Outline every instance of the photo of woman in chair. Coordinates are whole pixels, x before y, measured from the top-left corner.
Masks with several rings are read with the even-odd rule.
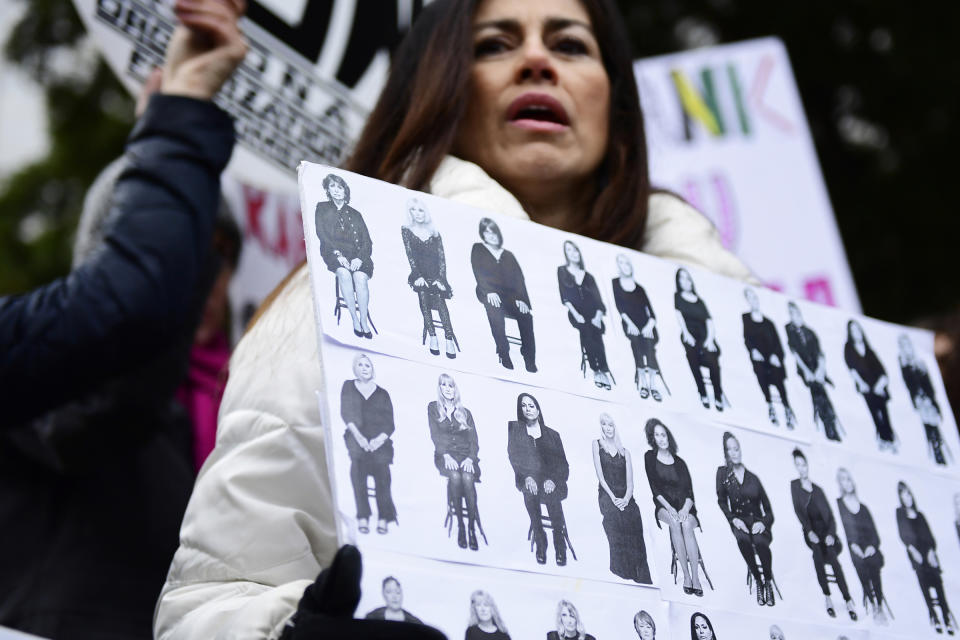
[[[943,570],[937,552],[937,545],[924,514],[919,511],[913,492],[903,481],[897,483],[897,489],[900,505],[896,510],[896,519],[900,538],[906,548],[909,560],[916,574],[922,595],[927,607],[930,623],[937,633],[943,633],[944,627],[949,635],[956,635],[957,625],[946,598],[942,577]],[[937,607],[941,610],[938,616]]]
[[[516,488],[521,492],[530,523],[530,530],[537,563],[546,564],[547,541],[541,509],[541,505],[545,505],[553,535],[556,564],[563,567],[566,563],[567,534],[562,502],[567,496],[567,483],[569,476],[569,466],[559,434],[546,424],[538,401],[529,393],[521,393],[517,400],[517,420],[508,422],[508,457],[514,472]]]
[[[773,402],[771,387],[775,388],[783,405],[787,427],[793,430],[796,426],[796,420],[788,399],[785,386],[786,370],[784,363],[784,351],[776,327],[770,319],[762,314],[759,308],[759,299],[755,290],[748,287],[743,291],[750,310],[742,315],[744,342],[756,377],[767,404],[769,419],[774,426],[779,425],[778,416]]]
[[[857,617],[854,603],[850,595],[842,568],[839,561],[842,545],[837,535],[835,519],[826,497],[821,487],[813,483],[809,477],[809,466],[806,456],[799,448],[795,448],[791,454],[799,477],[791,481],[790,485],[793,507],[801,525],[804,541],[811,551],[816,577],[824,595],[826,612],[832,618],[837,617],[831,597],[828,575],[825,566],[830,565],[833,573],[832,577],[841,593],[851,620],[856,621]]]
[[[703,596],[699,572],[703,564],[695,531],[700,526],[695,503],[691,477],[686,462],[677,454],[678,446],[670,429],[658,419],[652,418],[645,424],[645,435],[650,449],[644,454],[644,464],[654,503],[654,515],[658,528],[664,523],[668,528],[674,556],[670,562],[674,576],[678,564],[683,576],[683,590],[685,594]]]
[[[507,369],[513,369],[505,323],[506,318],[512,318],[517,321],[521,350],[527,372],[536,372],[535,355],[536,351],[533,324],[532,310],[522,271],[513,253],[503,248],[503,237],[499,226],[491,218],[482,218],[479,223],[479,234],[482,241],[473,245],[471,253],[471,264],[477,282],[476,293],[486,312],[500,364]]]
[[[604,531],[608,540],[610,555],[610,572],[622,578],[644,584],[651,584],[640,511],[633,496],[634,489],[632,457],[629,451],[622,445],[613,417],[603,412],[600,416],[600,438],[593,441],[592,446],[594,465],[598,480],[598,498]]]
[[[369,319],[369,293],[368,280],[373,277],[372,242],[369,232],[361,214],[350,206],[350,188],[342,177],[331,173],[324,178],[323,185],[329,200],[318,203],[315,212],[315,228],[320,244],[320,254],[330,272],[335,274],[339,294],[352,319],[355,336],[369,338],[373,336]]]
[[[447,504],[451,514],[457,524],[457,541],[460,548],[479,549],[475,530],[478,518],[476,484],[481,479],[478,455],[479,446],[476,426],[471,411],[463,406],[460,391],[454,379],[449,374],[441,374],[438,379],[437,400],[429,403],[427,407],[427,415],[431,438],[435,446],[434,463],[441,476],[447,478]],[[467,519],[466,527],[462,514],[461,504],[465,504]]]
[[[692,278],[686,269],[680,267],[676,273],[676,289],[674,297],[677,318],[681,331],[681,339],[689,366],[697,387],[702,405],[709,410],[710,404],[701,367],[707,368],[709,374],[709,380],[713,390],[713,400],[715,409],[722,412],[727,404],[722,390],[719,360],[720,352],[713,320],[704,302],[697,294]]]
[[[774,517],[769,499],[758,477],[746,468],[742,461],[742,453],[739,441],[731,432],[724,432],[723,437],[725,464],[717,469],[716,480],[716,489],[719,505],[729,523],[737,544],[748,570],[748,585],[751,580],[756,586],[757,605],[775,606],[774,590],[775,580],[772,573],[772,556],[770,547]]]
[[[405,223],[401,228],[401,236],[411,270],[408,279],[408,284],[418,296],[420,310],[423,320],[423,338],[429,337],[429,350],[432,355],[440,355],[433,310],[437,311],[444,334],[447,358],[454,359],[457,354],[457,345],[446,301],[452,297],[453,292],[446,275],[446,262],[442,238],[433,224],[430,214],[421,200],[413,198],[407,202]]]
[[[888,449],[895,453],[897,450],[896,437],[890,422],[887,404],[890,398],[889,389],[889,380],[882,364],[868,342],[861,326],[856,320],[850,319],[847,324],[847,339],[844,349],[844,358],[854,382],[857,392],[862,395],[875,425],[877,442],[881,451]]]
[[[838,511],[845,533],[853,564],[862,587],[865,605],[871,609],[873,619],[877,624],[886,625],[888,621],[884,609],[886,603],[882,585],[881,570],[884,564],[884,558],[880,548],[880,538],[872,516],[866,505],[860,502],[852,476],[846,468],[840,467],[837,471],[837,479],[840,496],[837,500]]]
[[[657,378],[662,376],[656,355],[656,345],[659,340],[656,317],[644,288],[636,281],[632,263],[626,254],[617,254],[616,260],[619,276],[612,281],[615,305],[620,316],[624,332],[629,340],[635,361],[636,373],[636,382],[640,397],[644,399],[651,397],[659,403],[662,399],[662,394],[658,387]]]
[[[561,600],[558,604],[556,617],[555,630],[551,630],[546,635],[546,640],[597,640],[594,636],[586,632],[584,624],[576,607],[569,600]]]
[[[926,364],[917,356],[908,334],[901,334],[898,339],[898,359],[904,382],[909,392],[912,403],[923,424],[930,455],[936,464],[946,465],[947,461],[944,452],[945,445],[940,429],[942,416]]]
[[[566,307],[569,322],[579,333],[580,340],[581,366],[585,375],[587,365],[592,370],[595,385],[599,388],[612,389],[612,379],[607,362],[603,337],[605,331],[604,318],[606,309],[594,277],[586,271],[581,251],[574,242],[567,240],[563,243],[565,264],[558,267],[557,274],[561,303]]]
[[[388,392],[376,384],[373,363],[368,355],[361,353],[353,358],[354,379],[345,381],[342,386],[340,400],[341,417],[346,426],[344,438],[350,460],[350,477],[356,503],[358,526],[359,533],[368,533],[371,510],[369,501],[367,477],[373,478],[378,520],[377,532],[383,534],[387,533],[388,522],[397,522],[397,515],[391,492],[391,479],[390,466],[393,462],[394,450],[391,436],[395,430],[393,406]]]
[[[791,319],[785,328],[787,336],[788,347],[795,357],[798,374],[810,391],[812,401],[814,421],[817,426],[822,428],[826,438],[837,442],[841,441],[839,421],[826,389],[827,384],[833,386],[833,382],[827,374],[825,357],[821,349],[818,337],[810,327],[804,324],[804,320],[797,304],[790,300],[788,304],[788,311]]]
[[[505,624],[493,599],[489,592],[481,590],[477,590],[470,595],[470,610],[468,624],[465,634],[464,640],[511,640]]]

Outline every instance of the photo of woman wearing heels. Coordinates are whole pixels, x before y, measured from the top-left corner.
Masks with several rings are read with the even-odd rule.
[[[947,602],[941,574],[943,570],[936,552],[937,545],[924,515],[919,510],[913,493],[905,483],[901,481],[896,484],[900,505],[896,510],[896,519],[900,538],[906,548],[910,562],[916,574],[923,597],[926,604],[931,625],[937,633],[942,633],[945,627],[948,635],[954,635],[957,630],[956,622]],[[941,608],[938,616],[937,604]],[[931,589],[935,594],[936,604]]]
[[[470,611],[468,625],[465,634],[464,640],[511,640],[505,624],[493,599],[489,592],[478,590],[472,593],[470,597]]]
[[[774,426],[778,425],[778,418],[770,388],[776,388],[780,403],[784,406],[785,419],[788,429],[796,428],[796,420],[788,398],[785,386],[786,370],[784,363],[784,351],[775,326],[772,321],[761,313],[759,306],[759,299],[755,290],[748,287],[743,292],[750,309],[742,315],[744,341],[755,375],[768,407],[768,417]]]
[[[838,512],[845,532],[852,561],[862,587],[865,600],[872,610],[873,619],[877,624],[886,625],[888,621],[884,607],[886,603],[881,578],[881,570],[884,564],[884,558],[880,548],[880,538],[872,516],[866,505],[860,502],[852,476],[846,468],[840,467],[837,471],[837,479],[840,495],[837,500]]]
[[[603,336],[605,332],[604,318],[606,309],[594,277],[585,268],[582,254],[577,245],[569,240],[563,242],[565,264],[557,268],[557,274],[561,303],[566,307],[570,324],[579,332],[583,371],[588,364],[593,373],[594,383],[598,388],[611,389],[612,380],[606,358]]]
[[[584,624],[576,607],[569,600],[562,600],[558,603],[556,621],[556,629],[548,632],[546,636],[547,640],[597,640],[594,636],[586,632]]]
[[[630,452],[622,444],[613,419],[609,414],[604,413],[600,415],[600,437],[592,443],[594,467],[598,480],[598,498],[604,531],[607,537],[610,551],[610,571],[619,577],[643,584],[651,584],[650,572],[647,561],[641,514],[633,495],[634,488],[632,458]]]
[[[371,514],[367,481],[368,476],[373,478],[378,520],[377,532],[383,534],[387,533],[388,522],[397,522],[397,515],[391,492],[390,466],[393,462],[394,450],[391,436],[395,429],[393,407],[389,393],[375,382],[374,366],[369,356],[361,352],[353,360],[354,379],[343,382],[340,400],[341,416],[346,426],[343,436],[351,462],[350,475],[357,510],[358,530],[362,533],[368,533]]]
[[[472,414],[462,403],[460,391],[454,379],[449,374],[441,374],[438,379],[437,400],[428,404],[427,415],[431,438],[435,446],[434,463],[440,474],[447,479],[447,504],[457,524],[457,539],[459,548],[477,551],[478,545],[475,529],[477,522],[477,496],[475,484],[481,480],[478,453],[479,447],[476,427]],[[462,515],[461,504],[466,506],[467,521],[466,528]]]
[[[522,271],[513,253],[503,248],[503,237],[499,226],[491,218],[482,218],[479,223],[479,234],[482,241],[473,245],[471,253],[471,264],[477,282],[476,295],[484,306],[501,365],[507,369],[514,369],[509,350],[510,344],[506,335],[505,320],[510,317],[517,321],[521,350],[527,372],[536,372],[535,356],[536,352],[532,310]]]
[[[911,398],[912,403],[923,424],[930,455],[936,464],[947,465],[944,453],[944,443],[940,429],[942,416],[926,365],[916,354],[908,335],[902,333],[898,339],[898,359],[903,379]]]
[[[408,279],[408,284],[418,296],[420,309],[423,319],[423,338],[429,337],[429,351],[438,356],[440,352],[432,310],[437,311],[444,334],[447,358],[454,359],[457,354],[457,345],[446,301],[452,297],[453,291],[446,277],[446,264],[442,238],[434,226],[428,210],[419,198],[413,198],[407,203],[405,224],[401,228],[402,240],[411,270]]]
[[[680,327],[682,344],[704,408],[710,408],[710,401],[708,397],[701,367],[707,368],[709,375],[709,379],[713,389],[713,399],[716,410],[722,412],[726,405],[721,383],[721,375],[719,363],[720,351],[712,318],[704,302],[697,294],[692,278],[686,269],[680,267],[676,273],[676,289],[674,297],[677,319]]]
[[[826,565],[830,565],[833,572],[833,579],[841,593],[851,620],[856,621],[858,617],[839,560],[842,547],[836,531],[836,521],[822,488],[812,482],[809,477],[809,466],[806,456],[799,448],[795,448],[792,453],[793,461],[799,476],[790,483],[792,501],[796,515],[801,525],[804,541],[811,551],[816,577],[824,595],[826,612],[832,618],[837,617],[831,597]]]
[[[701,562],[700,551],[695,531],[700,526],[695,503],[691,478],[686,462],[677,454],[678,446],[669,428],[658,419],[652,418],[645,425],[645,435],[650,448],[644,455],[645,469],[653,498],[655,520],[658,526],[665,524],[668,528],[676,564],[680,566],[683,576],[683,592],[689,595],[703,596],[703,590],[699,574]]]
[[[788,346],[795,358],[797,371],[811,395],[814,423],[821,428],[826,438],[837,442],[841,441],[839,420],[826,389],[827,385],[833,386],[833,382],[827,374],[826,360],[815,332],[805,323],[798,305],[791,300],[787,305],[790,321],[785,327]]]
[[[327,194],[328,200],[317,204],[315,212],[315,228],[320,244],[320,254],[330,272],[335,274],[340,294],[351,317],[355,336],[372,338],[369,316],[369,292],[368,281],[373,276],[372,242],[368,229],[360,213],[350,206],[350,189],[344,179],[335,174],[328,174],[323,181],[323,187]]]
[[[717,469],[716,484],[718,503],[728,522],[744,561],[756,587],[758,605],[775,606],[771,551],[773,514],[770,501],[758,477],[747,469],[742,461],[742,453],[739,441],[731,432],[724,432],[723,437],[725,464]]]
[[[657,378],[662,376],[656,356],[656,345],[659,340],[656,318],[645,290],[634,278],[633,266],[626,254],[617,254],[616,260],[619,276],[612,281],[615,305],[620,315],[624,332],[629,340],[635,361],[637,385],[640,397],[644,399],[651,397],[658,402],[662,400],[662,394],[658,387]]]
[[[844,357],[858,393],[862,395],[875,425],[877,442],[881,451],[887,449],[896,453],[896,437],[890,422],[887,404],[890,398],[889,389],[889,380],[882,364],[868,342],[861,326],[856,320],[850,319],[847,325],[847,339],[844,349]]]

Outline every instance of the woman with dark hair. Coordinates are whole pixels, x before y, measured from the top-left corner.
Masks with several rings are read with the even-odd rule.
[[[904,382],[910,394],[912,403],[923,423],[928,445],[929,452],[936,464],[946,465],[946,460],[944,456],[944,443],[940,429],[942,416],[926,364],[917,356],[908,335],[902,333],[898,339],[898,345],[899,351],[898,358]]]
[[[603,336],[605,331],[604,318],[606,309],[594,277],[585,270],[582,254],[578,246],[571,239],[563,242],[565,264],[557,268],[558,282],[561,302],[567,309],[569,322],[579,333],[584,365],[588,364],[594,376],[594,383],[599,388],[611,389],[611,378],[606,358]]]
[[[596,640],[594,636],[586,632],[584,624],[577,609],[572,602],[564,599],[558,603],[556,618],[555,629],[548,632],[546,636],[546,640]]]
[[[434,463],[441,475],[447,479],[447,504],[452,508],[458,531],[458,546],[476,551],[478,546],[475,530],[477,518],[477,497],[475,483],[481,481],[478,454],[479,447],[476,427],[471,411],[463,406],[459,389],[454,379],[446,373],[439,375],[436,400],[428,404],[427,415],[431,438],[435,446]],[[465,530],[461,510],[461,503],[465,503],[468,523]]]
[[[716,338],[716,332],[712,318],[703,301],[696,292],[692,278],[686,269],[681,268],[676,271],[676,288],[674,299],[678,323],[681,329],[681,339],[691,371],[697,386],[701,402],[706,409],[710,407],[701,367],[706,368],[709,372],[714,398],[714,405],[717,411],[723,411],[726,403],[721,384],[719,360],[720,351]]]
[[[788,312],[791,320],[785,327],[789,349],[795,356],[797,371],[806,386],[810,390],[815,424],[821,427],[827,439],[839,442],[841,438],[839,432],[840,423],[826,389],[827,385],[834,385],[827,374],[825,357],[820,346],[816,333],[805,323],[798,305],[791,300],[788,304]]]
[[[365,618],[372,620],[390,620],[418,624],[422,624],[421,620],[403,608],[403,592],[399,580],[393,576],[388,576],[382,580],[382,593],[385,605],[372,610],[366,614]]]
[[[821,488],[809,479],[809,466],[806,456],[798,447],[791,452],[799,477],[790,482],[791,496],[795,512],[800,522],[805,543],[811,550],[817,580],[825,597],[825,606],[829,617],[834,618],[836,614],[830,594],[829,580],[826,571],[826,564],[831,566],[834,579],[846,604],[849,616],[853,622],[857,620],[855,606],[850,595],[842,568],[839,561],[842,545],[837,535],[835,519],[824,492]]]
[[[652,418],[646,422],[645,433],[649,449],[644,456],[645,469],[653,498],[655,520],[659,528],[663,522],[668,528],[674,553],[683,575],[683,592],[702,597],[703,591],[699,576],[700,552],[695,532],[700,525],[695,504],[691,477],[685,461],[677,455],[678,447],[671,430],[658,419]]]
[[[696,612],[691,616],[690,623],[690,630],[691,640],[718,640],[708,616],[700,612]]]
[[[850,319],[847,325],[847,339],[844,349],[844,357],[854,382],[857,391],[863,396],[876,428],[876,437],[880,450],[889,449],[896,453],[896,437],[890,422],[887,404],[890,398],[889,389],[889,380],[882,364],[868,342],[861,326],[856,320]]]
[[[429,350],[434,356],[440,353],[432,311],[437,310],[446,342],[446,356],[451,359],[455,358],[457,346],[446,301],[452,297],[453,291],[446,277],[446,263],[442,238],[434,226],[428,210],[420,199],[412,198],[407,202],[405,223],[401,228],[401,235],[411,271],[407,282],[418,296],[423,322],[424,339],[429,336]]]
[[[613,417],[603,412],[600,416],[601,437],[594,441],[592,447],[594,465],[598,480],[598,502],[610,550],[610,572],[622,578],[644,584],[651,584],[650,573],[647,562],[641,515],[633,495],[634,488],[632,458],[630,452],[622,445]]]
[[[759,306],[759,298],[754,288],[746,287],[743,294],[751,310],[742,315],[744,344],[748,352],[755,375],[768,406],[768,416],[773,425],[778,425],[778,418],[773,402],[771,387],[776,389],[784,408],[786,424],[789,429],[796,428],[796,420],[788,398],[785,386],[786,370],[784,363],[784,351],[777,331],[772,321],[761,313]]]
[[[880,540],[875,523],[867,506],[860,502],[852,476],[846,468],[840,467],[837,471],[837,481],[841,496],[837,500],[838,511],[845,532],[852,561],[863,590],[865,602],[870,604],[874,621],[883,625],[888,624],[884,607],[885,602],[881,577],[881,570],[884,564],[884,557],[880,550]]]
[[[478,590],[472,593],[470,597],[470,611],[467,630],[466,629],[464,640],[510,640],[510,636],[504,623],[494,600],[488,591]]]
[[[644,289],[634,278],[633,265],[626,254],[620,253],[616,258],[619,277],[613,279],[612,283],[615,304],[620,315],[624,332],[629,340],[635,361],[637,386],[641,398],[653,397],[658,402],[662,400],[662,395],[657,386],[657,377],[661,375],[655,349],[659,339],[654,312]]]
[[[744,280],[756,281],[747,268],[723,246],[714,225],[679,198],[650,188],[643,123],[629,42],[614,0],[434,0],[428,3],[393,56],[386,84],[343,168],[465,204],[569,231]],[[220,444],[199,478],[183,524],[191,540],[175,557],[157,612],[156,634],[193,638],[252,635],[291,616],[303,579],[313,580],[337,549],[334,509],[327,471],[315,462],[327,459],[322,417],[312,391],[324,388],[308,273],[303,266],[269,298],[234,353],[219,424]],[[238,585],[247,585],[261,595],[240,600]],[[249,566],[275,567],[252,575]],[[234,498],[226,509],[221,496],[228,493]],[[258,544],[265,534],[277,545]],[[201,557],[196,546],[213,551]]]
[[[362,215],[350,206],[350,188],[342,177],[332,173],[324,177],[323,184],[328,200],[317,204],[315,215],[315,228],[320,244],[320,253],[329,271],[335,274],[341,295],[353,322],[355,336],[371,338],[368,309],[369,301],[368,280],[373,276],[372,241]]]
[[[514,255],[503,247],[503,235],[498,225],[492,219],[484,217],[479,224],[479,234],[482,242],[474,244],[471,253],[471,263],[477,283],[476,294],[485,309],[500,362],[507,369],[513,369],[505,327],[505,318],[516,319],[520,335],[521,351],[527,371],[536,372],[535,355],[535,341],[533,327],[532,309],[523,274]]]
[[[772,538],[772,524],[774,520],[770,501],[758,477],[744,467],[739,440],[731,433],[725,431],[723,438],[725,465],[717,468],[716,487],[719,505],[729,523],[739,549],[756,587],[757,601],[759,605],[775,606],[775,602],[770,545]]]
[[[541,505],[545,505],[552,529],[557,566],[566,565],[566,528],[562,502],[567,496],[567,482],[569,475],[569,466],[559,434],[546,425],[538,401],[529,393],[521,393],[517,400],[517,420],[508,422],[508,457],[515,474],[515,485],[522,495],[530,521],[530,529],[535,547],[536,560],[540,564],[546,564],[547,540],[542,518]]]
[[[925,517],[918,509],[913,492],[903,481],[897,483],[897,491],[900,505],[896,510],[896,519],[900,538],[906,548],[909,560],[916,574],[923,597],[928,609],[930,623],[937,633],[942,633],[945,625],[948,635],[954,635],[957,630],[956,622],[947,602],[942,579],[942,568],[936,549],[936,542]],[[936,609],[938,603],[943,618],[939,617]],[[936,603],[931,593],[931,589],[935,593]]]

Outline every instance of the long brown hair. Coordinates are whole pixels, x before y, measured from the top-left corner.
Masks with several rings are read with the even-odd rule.
[[[425,8],[394,55],[387,82],[344,169],[423,191],[445,156],[450,153],[470,96],[470,77],[474,58],[472,20],[479,0],[436,0]],[[593,209],[570,227],[569,231],[632,248],[639,248],[643,238],[650,187],[643,119],[634,75],[630,45],[613,0],[580,0],[589,14],[611,86],[608,147],[594,180]]]

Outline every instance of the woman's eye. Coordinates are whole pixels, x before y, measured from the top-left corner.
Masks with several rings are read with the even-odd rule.
[[[481,39],[475,44],[474,51],[475,57],[481,57],[499,54],[508,49],[508,44],[504,39],[495,37]]]
[[[573,55],[581,55],[589,52],[587,45],[580,39],[568,36],[560,39],[553,46],[554,50],[564,54]]]

